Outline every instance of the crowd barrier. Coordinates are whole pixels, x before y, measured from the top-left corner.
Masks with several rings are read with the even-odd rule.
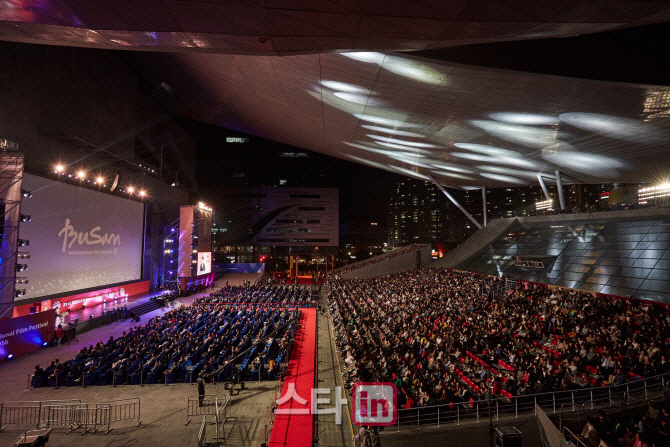
[[[215,427],[215,432],[214,441],[219,444],[226,444],[226,435],[224,425],[226,421],[230,418],[231,397],[230,393],[225,395],[217,395],[189,396],[187,400],[187,421],[185,425],[190,423],[192,417],[203,416],[203,418],[198,435],[198,447],[208,445],[206,428],[208,416],[213,416]]]
[[[199,430],[198,437],[198,447],[204,447],[208,445],[207,441],[206,443],[206,438],[207,416],[203,417],[203,419]]]
[[[402,426],[438,425],[451,424],[458,425],[465,421],[477,421],[492,418],[498,419],[507,416],[517,418],[522,415],[536,414],[536,405],[548,412],[562,415],[566,413],[578,412],[598,408],[617,408],[618,410],[633,406],[642,405],[650,400],[664,400],[670,398],[670,373],[662,375],[646,378],[625,384],[540,394],[504,397],[496,397],[491,399],[412,408],[413,409],[398,409],[397,414],[396,430],[400,431]]]
[[[199,395],[189,396],[187,400],[187,420],[185,424],[186,426],[192,421],[191,417],[204,416],[214,416],[218,419],[221,417],[225,419],[230,416],[230,401],[231,397],[228,393],[224,395],[204,395],[201,400]]]
[[[131,420],[137,420],[137,428],[141,423],[140,398],[130,398],[93,404],[83,403],[79,400],[57,401],[41,401],[3,402],[0,406],[0,432],[7,425],[33,425],[37,429],[42,428],[69,427],[67,434],[83,428],[82,434],[96,432],[103,427],[106,434],[113,430],[112,423]]]

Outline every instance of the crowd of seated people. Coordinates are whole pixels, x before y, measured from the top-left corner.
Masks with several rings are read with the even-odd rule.
[[[497,279],[478,274],[423,268],[400,274],[366,279],[331,280],[328,287],[329,301],[337,334],[338,347],[345,359],[347,382],[370,381],[392,381],[397,385],[400,403],[406,407],[467,402],[484,398],[490,393],[508,397],[608,385],[620,385],[629,381],[670,372],[668,345],[670,338],[670,313],[661,307],[607,297],[597,297],[581,292],[524,283],[494,298],[486,292]]]
[[[369,265],[384,261],[425,247],[425,244],[413,244],[408,246],[407,246],[390,251],[366,260],[361,261],[343,266],[328,272],[328,275],[332,277],[336,276],[365,267]]]
[[[290,304],[307,304],[311,299],[311,289],[299,286],[273,285],[241,286],[232,286],[228,285],[211,294],[207,297],[198,298],[194,303],[199,304],[241,303],[254,304],[279,304],[283,305]]]
[[[245,356],[247,361],[253,356],[261,356],[258,363],[273,360],[276,364],[285,359],[289,339],[297,324],[299,311],[281,307],[251,307],[244,305],[215,304],[210,306],[195,305],[179,307],[151,319],[144,325],[132,327],[120,336],[81,349],[75,358],[61,364],[57,359],[45,370],[37,366],[32,386],[80,385],[83,379],[85,385],[194,382],[200,373],[207,378],[225,381],[232,368],[237,368],[231,360],[277,329],[288,323],[287,329],[281,335],[270,338],[262,352],[256,352],[257,346]],[[244,373],[247,366],[245,362],[239,373]]]
[[[664,447],[670,445],[670,404],[652,401],[647,402],[646,412],[622,412],[617,415],[607,414],[604,410],[600,409],[597,416],[588,416],[587,421],[581,432],[574,433],[580,442],[589,447]]]

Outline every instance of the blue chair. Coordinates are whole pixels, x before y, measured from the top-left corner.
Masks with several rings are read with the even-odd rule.
[[[75,381],[75,377],[74,374],[68,374],[66,378],[65,385],[67,387],[71,387],[76,385]]]

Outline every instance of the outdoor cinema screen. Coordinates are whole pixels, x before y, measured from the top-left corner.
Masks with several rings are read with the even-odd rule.
[[[29,300],[141,279],[145,204],[139,202],[81,187],[24,173],[23,189],[32,192],[32,197],[22,199],[21,214],[31,215],[31,221],[21,223],[19,237],[24,240],[29,240],[29,246],[20,247],[19,251],[30,252],[30,258],[25,260],[28,269],[18,275],[28,277],[29,283],[22,286],[27,293],[16,301]]]

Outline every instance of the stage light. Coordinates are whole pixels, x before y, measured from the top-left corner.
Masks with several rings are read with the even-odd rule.
[[[128,186],[128,191],[131,195],[134,191],[134,187],[130,186],[129,188]]]
[[[30,222],[31,220],[31,216],[26,214],[20,214],[19,221],[22,222]]]
[[[22,197],[27,198],[31,198],[32,196],[32,192],[28,191],[24,189],[22,189]]]
[[[99,176],[99,178],[98,176],[96,180],[97,182],[97,183],[101,184],[105,181],[104,180],[103,178]]]
[[[64,166],[60,164],[57,164],[55,167],[55,171],[58,172],[62,172],[64,170]]]
[[[18,298],[22,296],[26,295],[26,290],[24,289],[16,289],[14,293],[15,298]]]
[[[144,197],[146,193],[145,192],[144,190],[140,190],[139,195],[142,197]]]
[[[28,266],[25,264],[16,264],[15,268],[17,272],[21,272],[25,270],[27,270]]]
[[[13,358],[13,354],[9,354],[7,357],[8,360]]]
[[[82,170],[80,170],[77,175],[82,179],[85,179],[86,173]]]
[[[48,345],[48,342],[42,342],[44,343],[41,345],[46,346]]]
[[[27,239],[18,239],[17,242],[18,247],[30,246],[30,241]]]

